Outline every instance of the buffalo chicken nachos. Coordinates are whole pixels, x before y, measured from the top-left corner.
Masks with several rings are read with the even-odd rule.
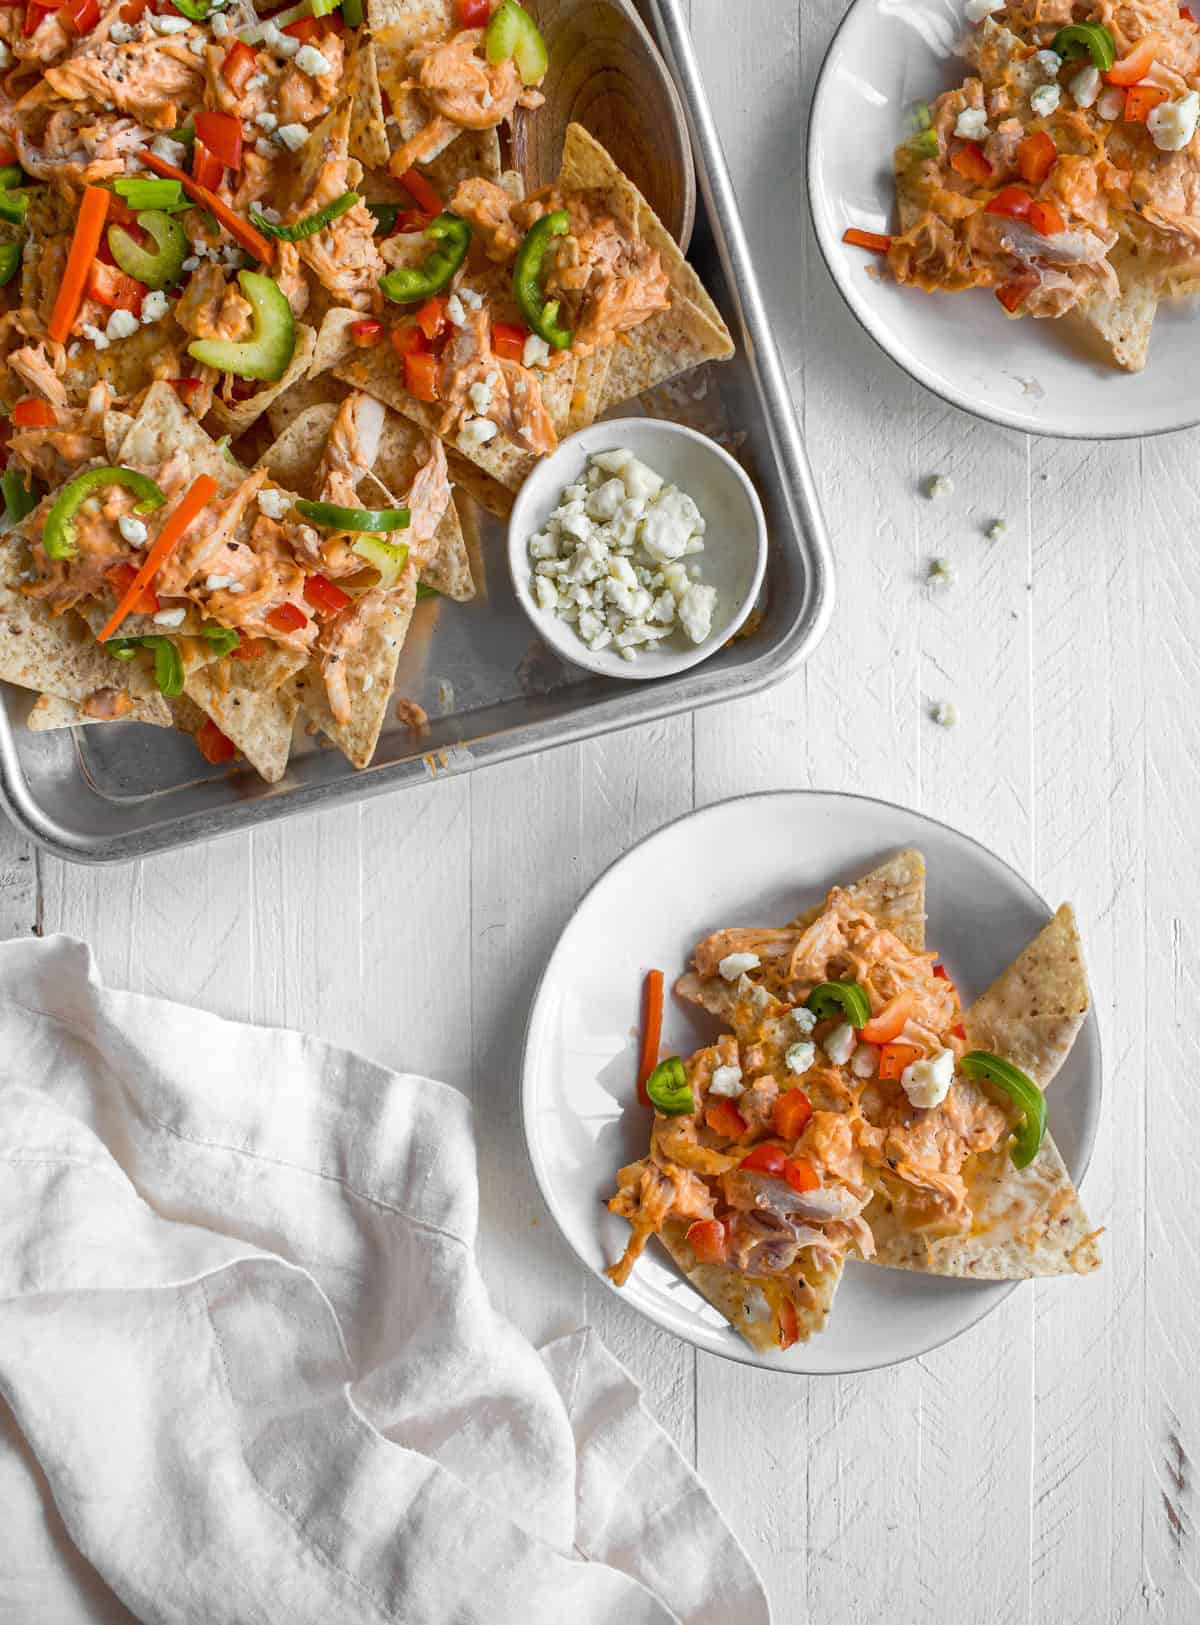
[[[964,1012],[952,977],[924,941],[924,866],[918,854],[905,851],[854,886],[831,890],[822,908],[783,927],[721,929],[701,941],[675,992],[716,1016],[724,1030],[716,1042],[688,1057],[656,1062],[657,1038],[651,1035],[643,1059],[646,1092],[655,1110],[649,1155],[620,1170],[610,1209],[628,1221],[633,1234],[609,1276],[622,1286],[649,1239],[657,1235],[690,1281],[756,1349],[786,1348],[823,1328],[847,1258],[961,1277],[1014,1279],[1095,1269],[1099,1260],[1082,1206],[1046,1128],[1044,1090],[1065,1059],[1089,1006],[1086,981],[1071,910],[1065,907],[983,997]]]
[[[970,71],[961,86],[917,106],[912,133],[894,152],[900,232],[889,238],[851,230],[846,240],[882,251],[894,279],[934,293],[990,288],[1010,316],[1059,317],[1074,310],[1101,336],[1121,368],[1142,369],[1158,300],[1196,290],[1200,276],[1200,28],[1187,7],[1161,0],[966,0],[967,33],[962,49]]]
[[[469,598],[475,590],[454,488],[503,515],[529,468],[569,429],[687,368],[733,352],[726,327],[675,243],[601,147],[577,125],[569,128],[556,184],[528,197],[520,174],[503,168],[501,141],[517,113],[536,118],[550,61],[532,14],[513,0],[366,0],[306,0],[267,17],[245,0],[34,0],[0,9],[0,376],[7,534],[0,540],[0,677],[40,692],[32,726],[128,718],[191,731],[211,761],[242,754],[270,781],[284,773],[297,715],[362,767],[371,760],[418,597]]]

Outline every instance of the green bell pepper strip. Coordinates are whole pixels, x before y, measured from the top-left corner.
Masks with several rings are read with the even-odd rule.
[[[23,183],[25,178],[23,171],[18,165],[5,165],[0,167],[0,189],[7,190],[20,187]]]
[[[239,648],[241,644],[241,637],[235,630],[218,625],[202,627],[197,635],[210,644],[218,656],[224,656]]]
[[[513,292],[516,303],[530,328],[553,348],[562,350],[571,345],[573,333],[558,323],[559,300],[545,301],[542,283],[544,261],[551,239],[566,234],[570,224],[568,213],[563,209],[547,214],[537,221],[526,235],[517,255],[514,269]]]
[[[515,0],[503,0],[488,22],[485,38],[485,50],[489,63],[496,64],[510,59],[515,61],[523,83],[527,86],[539,84],[548,70],[548,52],[544,39],[530,14]]]
[[[0,490],[3,496],[5,516],[15,526],[37,507],[38,499],[31,476],[27,484],[18,468],[9,468],[0,477]]]
[[[150,209],[137,214],[137,224],[153,241],[154,251],[136,241],[122,225],[111,225],[107,231],[108,246],[114,260],[120,269],[152,289],[160,289],[176,281],[181,274],[183,262],[190,252],[190,243],[180,224],[162,210]]]
[[[1029,1165],[1037,1155],[1045,1135],[1047,1118],[1044,1094],[1026,1074],[1005,1059],[983,1051],[970,1051],[958,1062],[958,1069],[968,1078],[987,1081],[1007,1094],[1023,1115],[1015,1132],[1010,1154],[1014,1166],[1020,1169]]]
[[[276,282],[262,273],[241,270],[238,274],[239,286],[252,308],[253,327],[250,338],[244,341],[198,340],[188,344],[188,355],[201,363],[242,378],[274,382],[282,377],[293,357],[296,342],[294,318],[288,300]]]
[[[1069,25],[1059,30],[1053,38],[1050,48],[1065,60],[1072,60],[1086,55],[1090,56],[1092,63],[1103,73],[1113,68],[1116,58],[1115,39],[1106,27],[1098,23],[1084,22]]]
[[[192,207],[191,202],[185,197],[180,181],[161,178],[123,177],[113,181],[113,191],[134,210],[157,210],[170,213],[179,212]]]
[[[940,152],[939,138],[936,131],[931,128],[926,128],[912,137],[908,144],[911,150],[922,156],[929,157],[937,157]]]
[[[373,510],[347,507],[323,502],[298,499],[293,506],[301,515],[326,528],[337,530],[373,533],[385,533],[409,527],[410,511],[404,508]]]
[[[376,220],[376,236],[385,237],[390,234],[395,224],[399,211],[398,205],[387,203],[368,203],[367,208]]]
[[[194,22],[205,22],[216,12],[224,9],[224,5],[215,4],[212,0],[170,0],[171,6],[183,16]]]
[[[0,219],[16,224],[24,223],[28,207],[29,199],[27,192],[0,189]]]
[[[292,224],[284,226],[269,221],[256,211],[251,210],[249,216],[252,223],[263,235],[294,243],[312,236],[353,207],[359,200],[359,193],[348,191],[312,214]]]
[[[683,1115],[696,1111],[695,1098],[682,1061],[676,1056],[662,1061],[654,1068],[646,1082],[646,1094],[658,1111],[667,1116]]]
[[[380,576],[380,586],[388,590],[396,585],[408,562],[409,550],[407,544],[395,544],[384,541],[377,535],[360,535],[353,544],[353,551],[367,563],[378,571]]]
[[[75,517],[83,503],[99,491],[114,486],[122,486],[131,490],[138,499],[132,511],[136,514],[145,514],[163,506],[167,499],[159,486],[145,475],[125,467],[107,466],[85,472],[69,482],[59,493],[46,519],[42,540],[46,555],[52,559],[71,559],[76,556]]]
[[[860,1029],[866,1025],[871,1015],[869,999],[865,989],[856,980],[836,980],[819,984],[809,993],[804,1005],[820,1019],[843,1013],[855,1029]]]
[[[422,235],[437,245],[420,267],[395,268],[380,279],[379,287],[388,299],[401,304],[422,303],[448,286],[466,259],[471,240],[471,226],[450,212],[443,212],[436,217]]]
[[[6,286],[16,275],[22,264],[23,244],[19,242],[7,242],[0,245],[0,287]]]
[[[118,637],[107,640],[103,646],[105,650],[119,660],[129,661],[133,659],[138,649],[145,649],[154,653],[155,683],[164,696],[177,697],[183,692],[185,676],[180,650],[167,638],[159,634],[122,638]]]

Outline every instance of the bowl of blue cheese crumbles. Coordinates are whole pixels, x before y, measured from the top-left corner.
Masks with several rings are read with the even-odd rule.
[[[651,418],[599,422],[567,440],[525,483],[514,506],[509,533],[509,554],[515,590],[540,635],[567,659],[590,670],[625,678],[651,678],[688,668],[719,649],[745,622],[761,589],[766,557],[766,531],[760,502],[745,472],[719,445],[690,429]]]

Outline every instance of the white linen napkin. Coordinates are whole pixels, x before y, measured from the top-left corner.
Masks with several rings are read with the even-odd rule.
[[[86,946],[63,937],[0,945],[0,1621],[52,1625],[138,1620],[173,1625],[452,1625],[766,1623],[767,1603],[746,1555],[673,1445],[641,1405],[634,1381],[586,1329],[535,1351],[490,1306],[473,1255],[478,1195],[468,1102],[455,1089],[395,1073],[302,1034],[231,1023],[190,1008],[102,988]]]

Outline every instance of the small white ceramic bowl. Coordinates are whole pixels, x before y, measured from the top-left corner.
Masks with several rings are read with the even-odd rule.
[[[866,331],[912,377],[957,407],[1002,425],[1035,433],[1090,439],[1133,437],[1179,429],[1200,422],[1200,399],[1194,386],[1200,359],[1200,298],[1165,299],[1159,306],[1145,371],[1124,373],[1078,318],[1009,320],[989,289],[936,295],[897,285],[880,270],[878,257],[840,241],[848,226],[884,233],[895,229],[892,154],[912,104],[961,83],[967,68],[952,52],[967,30],[961,0],[854,0],[832,41],[815,90],[808,133],[808,191],[818,245],[840,292]]]
[[[569,437],[528,476],[516,499],[509,524],[508,557],[515,594],[540,637],[566,660],[593,673],[626,680],[646,680],[669,676],[691,668],[717,651],[744,624],[760,593],[767,557],[767,529],[761,503],[748,476],[735,460],[711,439],[689,428],[661,420],[639,417],[600,421]],[[627,661],[612,646],[592,653],[571,624],[538,606],[533,595],[533,564],[528,551],[529,539],[540,530],[559,503],[564,487],[583,479],[590,454],[624,447],[695,501],[706,522],[705,549],[687,560],[700,566],[702,583],[716,587],[718,596],[710,635],[700,644],[692,644],[680,628],[655,645],[639,647],[635,660]]]

